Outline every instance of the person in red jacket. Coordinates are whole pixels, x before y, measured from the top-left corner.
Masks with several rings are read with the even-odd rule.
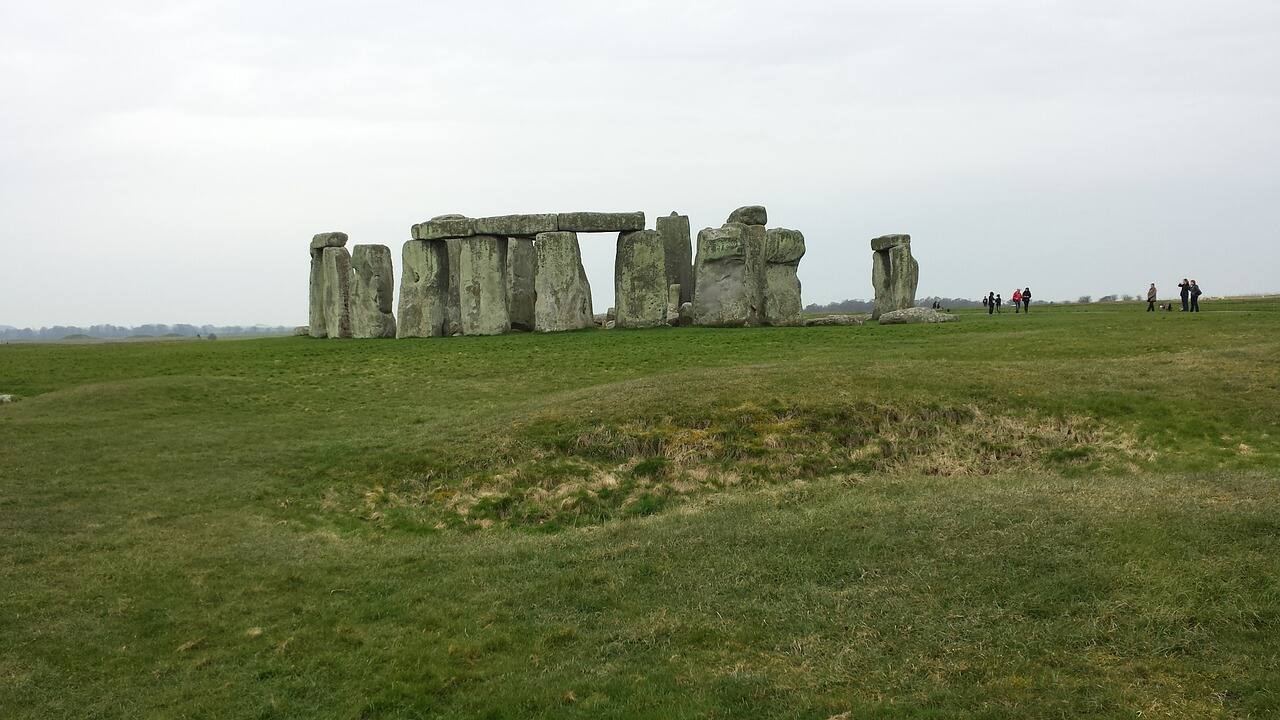
[[[1022,292],[1016,288],[1012,296],[1012,299],[1015,305],[1015,314],[1017,314],[1021,308],[1022,296]]]

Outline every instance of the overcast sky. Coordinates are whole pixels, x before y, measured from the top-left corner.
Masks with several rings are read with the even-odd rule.
[[[739,204],[765,204],[772,225],[803,230],[809,249],[799,269],[806,303],[870,297],[870,237],[909,232],[921,267],[920,295],[973,296],[1029,284],[1040,299],[1143,291],[1152,280],[1169,296],[1182,276],[1196,277],[1209,294],[1280,291],[1280,3],[1272,1],[990,2],[899,0],[876,2],[422,2],[0,1],[0,323],[19,326],[106,323],[304,324],[307,320],[308,241],[315,232],[343,229],[356,242],[400,247],[413,223],[440,214],[645,210],[649,220],[675,209],[690,216],[694,229],[718,225]],[[598,312],[612,304],[613,236],[583,235],[582,243]]]

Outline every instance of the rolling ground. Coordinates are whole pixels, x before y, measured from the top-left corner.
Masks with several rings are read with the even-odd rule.
[[[622,331],[394,341],[265,340],[0,346],[0,391],[20,398],[0,408],[0,717],[470,717],[627,718],[1276,717],[1280,701],[1280,299],[1206,302],[1203,314],[1142,313],[1143,304],[1037,307],[1030,315],[963,313],[963,322],[938,326]]]

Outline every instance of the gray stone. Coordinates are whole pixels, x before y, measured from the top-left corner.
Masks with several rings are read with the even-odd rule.
[[[616,325],[616,320],[609,320],[604,324],[604,329],[611,330],[615,329]]]
[[[352,253],[350,277],[351,329],[353,338],[396,338],[396,322],[393,314],[394,274],[391,251],[386,245],[355,245]]]
[[[557,231],[558,227],[558,218],[556,214],[519,214],[501,216],[478,218],[471,222],[475,234],[497,235],[532,238],[540,233]]]
[[[11,403],[15,401],[15,396],[11,394],[0,394],[0,404],[4,404]]]
[[[296,326],[293,331],[293,336],[308,336],[310,333],[310,326]]]
[[[498,236],[479,235],[459,240],[459,274],[458,291],[461,331],[462,335],[489,335],[503,333],[510,329],[510,322],[507,298],[507,238]]]
[[[446,284],[446,317],[445,336],[452,336],[462,335],[462,328],[460,298],[460,289],[461,281],[460,274],[462,239],[448,239],[443,241],[446,245],[448,276],[448,280]]]
[[[668,324],[673,325],[678,324],[681,302],[681,286],[678,284],[670,284],[668,288],[665,315]]]
[[[665,323],[667,294],[665,259],[663,240],[655,229],[619,233],[615,263],[615,295],[617,328],[637,328],[654,327]]]
[[[319,255],[318,251],[326,247],[344,247],[348,241],[348,235],[343,232],[327,232],[314,235],[310,245],[313,257]]]
[[[331,338],[350,338],[352,334],[350,315],[350,302],[349,285],[351,269],[351,256],[345,247],[327,247],[322,250],[321,267],[322,302],[325,328],[325,336]]]
[[[880,252],[891,248],[910,244],[910,235],[904,234],[891,234],[878,237],[871,240],[871,247],[873,252]]]
[[[692,307],[694,324],[702,326],[740,326],[750,324],[757,315],[759,280],[749,272],[748,262],[749,248],[748,226],[738,223],[731,223],[719,228],[707,228],[699,231],[695,271],[695,293]]]
[[[558,214],[557,221],[558,230],[572,232],[623,232],[644,230],[645,218],[644,212],[620,213],[574,212]]]
[[[690,226],[688,217],[673,212],[668,216],[656,218],[656,229],[663,238],[667,281],[668,285],[679,284],[681,288],[681,302],[692,301],[694,290]]]
[[[324,295],[325,297],[323,266],[323,246],[320,249],[311,249],[309,287],[309,333],[312,337],[321,338],[327,337],[327,327],[325,318]]]
[[[879,318],[879,323],[883,325],[900,324],[933,323],[953,322],[959,320],[958,316],[937,311],[930,308],[910,307],[883,313]]]
[[[870,316],[862,313],[862,315],[830,315],[821,317],[804,319],[804,326],[861,326]]]
[[[606,312],[606,319],[610,321],[616,320],[616,307],[609,307]]]
[[[545,332],[581,329],[604,323],[606,319],[602,316],[598,320],[593,315],[591,289],[582,263],[577,234],[570,232],[549,232],[539,234],[534,241],[536,256],[536,293],[534,329]]]
[[[767,212],[765,206],[755,205],[741,207],[732,212],[725,223],[739,223],[747,225],[767,225]]]
[[[679,325],[686,326],[693,324],[693,302],[683,302],[679,309]]]
[[[449,289],[449,255],[447,241],[432,241],[408,240],[402,248],[402,264],[397,333],[397,337],[438,337],[444,335],[447,327],[447,313]]]
[[[801,284],[797,275],[798,264],[805,253],[804,237],[799,231],[779,228],[767,230],[765,235],[763,304],[762,321],[766,324],[776,326],[793,326],[803,324],[803,312],[801,298]]]
[[[472,220],[462,215],[450,214],[435,217],[425,222],[413,225],[411,231],[413,239],[428,240],[468,237],[475,234]]]
[[[538,267],[538,261],[533,239],[512,237],[507,240],[507,254],[508,304],[511,327],[518,330],[532,331],[535,326],[536,276]]]

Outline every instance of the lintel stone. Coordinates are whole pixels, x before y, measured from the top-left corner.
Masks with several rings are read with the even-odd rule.
[[[645,225],[645,216],[643,212],[623,213],[573,212],[558,214],[558,227],[559,231],[588,233],[595,232],[626,232],[643,230]]]
[[[555,232],[558,228],[558,219],[556,214],[516,214],[509,215],[479,218],[475,219],[472,224],[473,230],[476,234],[522,237],[532,237],[544,232]]]

